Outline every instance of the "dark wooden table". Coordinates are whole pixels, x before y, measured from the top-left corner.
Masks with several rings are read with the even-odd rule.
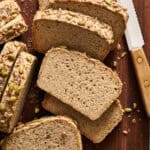
[[[84,150],[148,150],[148,119],[146,116],[142,102],[142,101],[136,78],[131,60],[130,55],[128,54],[116,62],[118,62],[117,68],[116,68],[124,84],[123,90],[122,94],[120,98],[123,107],[132,107],[133,102],[137,103],[137,109],[131,113],[124,116],[123,121],[119,125],[102,143],[98,144],[93,144],[83,136]],[[35,74],[35,78],[33,82],[32,87],[28,95],[24,109],[21,119],[24,122],[29,121],[36,117],[37,118],[46,115],[51,115],[47,112],[41,108],[40,112],[37,114],[34,113],[34,107],[38,104],[40,108],[40,102],[42,101],[44,93],[36,87],[36,76],[38,72],[40,65],[40,60],[39,65]],[[140,23],[143,33],[145,41],[145,45],[144,49],[147,56],[150,61],[150,16],[149,18],[150,12],[150,0],[134,0],[135,5]],[[38,8],[38,4],[37,0],[25,0],[22,3],[21,0],[17,0],[22,9],[22,13],[26,20],[26,21],[29,26],[29,31],[20,38],[18,39],[27,43],[30,52],[38,56],[39,60],[43,57],[32,49],[31,34],[31,30],[32,20],[35,13]],[[116,59],[116,53],[118,54],[119,52],[112,52],[106,61],[108,65],[108,59]],[[126,44],[125,39],[122,39],[121,44],[123,50],[127,51],[128,49]],[[123,130],[127,130],[129,134],[125,135],[122,132]],[[136,123],[132,123],[132,119],[136,119]]]

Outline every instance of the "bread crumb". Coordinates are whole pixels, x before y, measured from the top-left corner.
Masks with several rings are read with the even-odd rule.
[[[132,112],[132,108],[126,107],[128,108],[124,108],[124,112],[127,113],[128,113]]]
[[[132,123],[135,124],[136,123],[136,119],[134,119],[136,118],[132,119]]]
[[[128,135],[128,131],[127,130],[123,130],[122,132],[124,135]]]
[[[117,58],[117,60],[120,60],[121,59],[118,55]]]
[[[122,58],[127,55],[127,52],[123,51],[125,52],[122,52],[121,57]]]
[[[137,107],[137,103],[133,103],[133,109],[136,109]]]
[[[113,61],[113,66],[116,67],[117,67],[117,61]]]
[[[121,50],[121,44],[118,43],[117,46],[117,50]]]
[[[39,107],[35,107],[35,112],[36,114],[39,113],[40,110]]]
[[[0,140],[0,147],[3,143],[3,140]]]
[[[131,115],[128,115],[128,118],[131,118]]]

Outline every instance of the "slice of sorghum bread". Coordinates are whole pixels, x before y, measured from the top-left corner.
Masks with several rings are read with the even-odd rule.
[[[12,132],[12,131],[16,124],[20,116],[24,103],[25,99],[29,89],[32,80],[33,72],[35,67],[36,59],[37,61],[36,57],[26,52],[21,52],[18,57],[15,63],[13,68],[9,79],[1,100],[0,105],[0,131],[9,133]]]
[[[0,1],[0,28],[9,22],[17,17],[20,13],[20,11],[21,11],[19,6],[15,0],[2,0],[4,1]]]
[[[55,117],[50,117],[38,119],[21,126],[17,127],[15,131],[10,135],[4,139],[4,141],[2,145],[2,150],[12,150],[12,148],[15,150],[82,150],[82,145],[81,136],[76,124],[75,124],[73,120],[67,117],[59,116]]]
[[[118,124],[122,119],[123,113],[121,105],[119,100],[116,100],[101,117],[96,120],[91,120],[80,113],[76,111],[71,107],[68,105],[63,103],[59,100],[54,97],[49,95],[50,94],[46,94],[44,99],[42,103],[43,108],[48,111],[56,115],[61,115],[70,117],[75,120],[77,121],[79,128],[82,134],[89,139],[94,143],[99,143],[103,141],[106,137]]]
[[[16,18],[12,20],[5,25],[0,28],[0,44],[2,44],[15,38],[19,36],[25,32],[26,32],[28,28],[26,24],[24,19],[23,18],[21,14],[19,14]]]
[[[42,11],[38,11],[34,17],[33,28],[32,32],[33,32],[32,36],[34,49],[38,51],[43,53],[50,49],[50,48],[55,46],[56,47],[61,45],[65,45],[73,49],[85,52],[89,55],[99,59],[102,60],[106,57],[109,52],[111,48],[111,45],[114,41],[112,28],[107,24],[101,22],[95,18],[79,13],[66,10],[57,9],[59,10],[47,9],[49,10]]]
[[[13,68],[13,66],[18,56],[21,51],[25,51],[27,50],[27,46],[24,43],[15,41],[11,41],[11,42],[6,43],[0,54],[0,100],[1,102],[1,98],[3,94],[3,92],[7,84],[7,82],[11,73],[11,72]]]
[[[69,51],[65,49],[61,48],[51,48],[46,55],[42,63],[38,77],[37,84],[40,88],[58,99],[64,103],[69,105],[79,112],[86,116],[92,120],[97,120],[110,106],[119,96],[121,92],[122,88],[122,84],[117,74],[113,72],[113,71],[98,60],[87,57],[85,54],[75,51]]]
[[[72,0],[39,0],[39,7],[42,11],[43,10],[51,8],[56,9],[62,8],[61,9],[71,10],[71,11],[83,13],[83,14],[91,16],[98,19],[98,20],[103,22],[111,26],[112,28],[113,29],[115,42],[113,43],[113,47],[115,47],[118,43],[123,35],[125,30],[128,18],[128,16],[127,9],[126,9],[117,2],[113,0]]]

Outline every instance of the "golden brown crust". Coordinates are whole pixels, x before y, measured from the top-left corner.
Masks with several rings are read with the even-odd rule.
[[[27,31],[28,28],[21,14],[19,15],[14,19],[1,28],[0,29],[0,44],[2,44],[7,41],[11,40]]]
[[[87,3],[94,4],[92,5],[97,5],[104,8],[104,9],[108,9],[110,11],[120,14],[123,18],[126,23],[128,19],[128,16],[127,9],[122,6],[118,3],[114,1],[113,1],[110,3],[109,3],[105,0],[39,0],[40,9],[43,10],[49,8],[50,3],[65,2],[69,2],[67,3],[72,2]]]
[[[0,54],[0,100],[1,102],[1,98],[6,85],[8,79],[14,64],[16,59],[17,59],[18,54],[19,56],[20,51],[26,51],[27,49],[26,45],[25,44],[21,42],[13,41],[14,42],[10,42],[6,43],[3,49]]]
[[[30,84],[29,81],[31,81],[32,74],[32,70],[34,70],[34,67],[36,59],[37,58],[32,55],[25,52],[21,52],[18,57],[15,63],[6,87],[2,98],[1,103],[2,104],[5,106],[5,109],[1,111],[0,112],[0,131],[7,132],[11,132],[14,127],[15,126],[22,109],[25,98],[26,95]]]
[[[47,9],[49,10],[39,11],[37,12],[34,18],[34,21],[37,21],[41,19],[46,20],[52,20],[60,22],[66,22],[66,23],[81,27],[82,28],[89,30],[92,32],[94,32],[102,38],[103,38],[110,44],[112,44],[114,41],[112,28],[107,24],[103,23],[99,21],[95,18],[79,13],[66,10],[60,10],[62,9],[57,10],[51,9]]]
[[[59,116],[55,117],[47,117],[39,119],[33,121],[20,126],[21,127],[17,127],[12,134],[5,138],[4,141],[2,145],[2,149],[5,149],[6,145],[7,147],[7,142],[13,138],[15,138],[16,134],[18,137],[20,133],[21,135],[21,132],[26,131],[27,131],[34,128],[36,131],[36,127],[41,126],[41,125],[44,126],[45,124],[49,124],[51,122],[55,122],[61,124],[63,124],[65,126],[70,126],[72,129],[72,133],[73,131],[75,135],[75,137],[76,135],[75,140],[77,140],[77,144],[78,148],[77,150],[82,150],[82,144],[80,132],[77,127],[73,120],[67,117],[62,116]]]
[[[80,130],[82,134],[92,141],[94,143],[98,143],[105,139],[105,138],[118,124],[122,119],[123,114],[121,105],[119,100],[116,100],[110,107],[101,117],[94,121],[91,120],[76,111],[68,105],[65,104],[61,102],[61,101],[50,95],[46,94],[42,103],[43,108],[48,111],[56,115],[61,115],[68,116],[76,120],[78,124]]]
[[[19,6],[15,0],[3,0],[5,1],[1,1],[0,4],[0,28],[9,22],[17,17],[20,13],[20,11],[21,11]]]

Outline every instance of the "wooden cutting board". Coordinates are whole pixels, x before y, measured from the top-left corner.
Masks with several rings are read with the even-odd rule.
[[[113,131],[102,143],[98,144],[93,144],[83,136],[83,143],[84,150],[148,150],[148,119],[146,116],[142,102],[142,101],[136,78],[131,60],[131,59],[127,51],[127,46],[125,40],[126,39],[122,39],[121,45],[121,49],[127,52],[127,55],[122,58],[117,60],[118,64],[116,69],[124,84],[122,94],[120,98],[123,107],[132,107],[132,103],[137,103],[137,109],[131,113],[125,115],[122,122]],[[40,104],[43,98],[44,93],[36,87],[36,77],[40,66],[40,62],[43,56],[33,51],[32,47],[31,36],[31,30],[32,20],[35,13],[38,8],[38,4],[37,0],[25,0],[22,3],[21,0],[17,0],[20,5],[22,9],[22,13],[26,21],[29,26],[29,31],[18,39],[27,43],[30,52],[38,56],[39,60],[39,66],[35,74],[35,77],[30,91],[27,98],[23,113],[21,119],[24,122],[32,120],[32,119],[47,115],[52,115],[41,108],[39,113],[35,114],[35,107],[37,106],[41,107]],[[134,0],[135,5],[140,22],[146,44],[145,47],[145,52],[150,61],[150,33],[147,32],[150,30],[150,16],[149,18],[150,10],[150,0]],[[122,55],[119,52],[112,52],[106,60],[106,64],[110,65],[110,60],[116,59],[116,54]],[[123,134],[123,130],[129,131],[127,135]],[[132,122],[133,119],[136,120],[136,124]]]

